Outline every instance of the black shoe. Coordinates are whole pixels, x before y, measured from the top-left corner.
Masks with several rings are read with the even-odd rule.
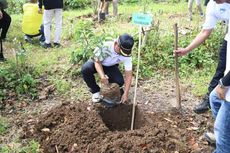
[[[53,43],[54,47],[57,48],[61,47],[61,44],[59,43]]]
[[[2,57],[0,57],[0,62],[5,62],[6,60],[6,58]]]
[[[199,114],[204,113],[210,109],[210,106],[209,97],[207,93],[203,99],[202,103],[198,104],[200,105],[195,106],[194,111],[195,113]]]
[[[50,43],[48,44],[44,42],[44,43],[41,44],[42,47],[46,49],[48,48],[52,48],[52,45]]]

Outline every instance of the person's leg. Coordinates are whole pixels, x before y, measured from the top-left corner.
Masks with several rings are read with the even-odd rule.
[[[214,132],[216,140],[216,148],[215,153],[229,153],[230,151],[230,116],[230,102],[227,102],[222,100],[222,103],[220,108],[217,114],[217,115],[214,126]]]
[[[202,9],[200,0],[196,0],[196,5],[200,14],[200,16],[204,17],[203,16],[203,10]]]
[[[189,0],[188,3],[188,5],[189,17],[190,22],[192,19],[192,10],[193,0]]]
[[[44,24],[44,34],[46,39],[45,42],[46,44],[50,44],[51,42],[51,27],[52,19],[54,12],[54,10],[44,10],[43,20]]]
[[[216,71],[211,81],[210,82],[208,89],[208,92],[203,99],[203,100],[199,105],[195,106],[194,111],[194,112],[198,114],[206,112],[210,107],[209,99],[209,95],[212,91],[218,84],[219,80],[224,76],[224,73],[226,65],[226,55],[227,45],[227,41],[224,40],[220,49],[219,54],[218,67],[217,65]]]
[[[54,43],[55,43],[59,44],[60,42],[61,37],[62,23],[62,9],[55,9],[55,32]]]
[[[109,14],[109,1],[105,1],[102,11],[104,13],[107,15]]]
[[[94,94],[95,93],[100,92],[100,87],[97,85],[94,74],[97,73],[94,65],[94,61],[93,60],[89,60],[82,66],[81,73],[82,75],[84,80],[89,88],[90,88],[90,92]]]
[[[6,37],[6,35],[8,31],[11,21],[11,17],[3,10],[2,9],[3,16],[1,20],[0,21],[0,27],[2,28],[1,37],[3,39],[7,38]]]
[[[40,42],[45,42],[44,28],[43,23],[40,27],[40,30],[39,31],[41,35],[39,39]]]
[[[124,92],[122,86],[123,88],[124,83],[124,79],[123,76],[118,67],[118,65],[113,65],[115,66],[107,67],[103,67],[105,73],[109,78],[109,82],[112,83],[117,83],[119,85],[120,89],[120,93],[122,96]]]
[[[118,0],[113,0],[113,15],[116,16],[117,16],[118,12]]]

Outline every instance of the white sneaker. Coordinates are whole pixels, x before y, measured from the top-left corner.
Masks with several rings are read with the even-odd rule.
[[[96,103],[100,102],[100,101],[103,97],[104,96],[100,95],[100,92],[96,92],[98,93],[94,93],[92,96],[92,102]]]
[[[215,144],[216,142],[216,141],[214,133],[210,132],[207,132],[204,134],[204,138],[211,144]]]

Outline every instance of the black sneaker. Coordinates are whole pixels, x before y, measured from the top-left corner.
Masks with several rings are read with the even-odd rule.
[[[61,47],[61,44],[59,43],[53,43],[54,47],[57,48]]]
[[[46,49],[48,48],[52,48],[52,47],[51,43],[48,44],[44,42],[44,43],[41,44],[42,47]]]
[[[209,97],[207,93],[203,99],[202,103],[198,104],[200,105],[195,106],[194,111],[195,113],[199,114],[204,113],[210,109],[210,106]]]

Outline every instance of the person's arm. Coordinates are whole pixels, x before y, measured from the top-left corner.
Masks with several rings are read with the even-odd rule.
[[[0,21],[2,19],[3,15],[2,11],[0,9]]]
[[[108,85],[109,81],[108,82],[108,77],[109,76],[105,75],[101,62],[99,60],[95,60],[94,64],[95,66],[95,68],[100,78],[102,83],[106,85]]]
[[[39,6],[38,13],[41,14],[42,14],[42,10],[43,0],[38,0],[38,8]]]
[[[178,54],[178,56],[182,56],[185,55],[200,45],[209,37],[212,32],[213,29],[203,29],[195,38],[186,48],[179,48],[176,50],[174,50],[174,54]]]
[[[125,85],[124,94],[122,96],[121,101],[122,103],[127,102],[130,88],[131,87],[132,77],[132,70],[130,71],[125,71]]]
[[[225,99],[225,94],[230,85],[230,71],[226,74],[228,75],[225,75],[221,80],[220,78],[219,84],[216,88],[216,91],[219,98],[223,100]]]

